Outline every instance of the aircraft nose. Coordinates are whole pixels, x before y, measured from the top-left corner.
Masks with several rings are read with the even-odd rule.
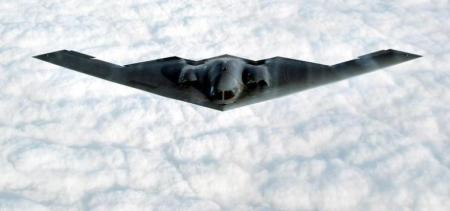
[[[228,104],[234,102],[240,92],[240,87],[238,81],[230,74],[222,74],[221,78],[219,80],[215,86],[211,96],[214,101],[219,104]]]
[[[232,74],[224,73],[223,73],[220,78],[217,84],[216,83],[216,88],[219,90],[230,90],[239,85],[238,81],[234,78]]]

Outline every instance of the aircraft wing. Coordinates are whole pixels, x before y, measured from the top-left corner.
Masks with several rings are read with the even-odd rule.
[[[271,78],[271,85],[263,90],[257,90],[251,93],[247,93],[246,97],[236,103],[225,106],[225,110],[243,106],[283,96],[308,89],[322,85],[334,82],[377,70],[383,68],[402,63],[420,57],[419,55],[412,54],[395,50],[390,49],[379,51],[361,56],[355,59],[334,65],[325,65],[298,60],[281,57],[276,57],[264,60],[257,61],[257,63],[266,66]]]
[[[92,56],[80,53],[75,51],[62,50],[36,56],[35,58],[93,76],[117,83],[132,87],[146,91],[163,96],[191,103],[219,110],[222,110],[222,106],[210,102],[208,98],[203,95],[200,91],[192,87],[182,87],[178,86],[166,76],[163,75],[163,69],[181,69],[185,64],[184,59],[176,57],[172,57],[145,62],[121,66],[96,59]]]

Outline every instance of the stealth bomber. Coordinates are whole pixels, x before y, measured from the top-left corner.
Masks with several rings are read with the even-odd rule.
[[[264,101],[345,79],[421,57],[419,55],[388,49],[364,55],[352,60],[332,65],[326,65],[281,57],[275,57],[256,61],[229,55],[224,55],[197,61],[176,57],[171,57],[125,65],[119,65],[96,59],[92,56],[69,50],[62,50],[35,56],[35,58],[90,75],[121,84],[150,92],[159,95],[203,106],[222,111]]]

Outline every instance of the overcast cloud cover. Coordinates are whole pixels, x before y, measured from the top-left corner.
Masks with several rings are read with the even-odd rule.
[[[450,6],[448,0],[349,1],[340,0],[290,1],[148,1],[0,0],[0,210],[177,210],[450,210]],[[176,55],[192,59],[200,59],[227,53],[251,59],[260,59],[281,56],[328,64],[342,62],[373,51],[392,48],[422,55],[422,58],[376,72],[275,100],[225,112],[220,112],[161,97],[85,75],[37,60],[31,56],[62,49],[77,50],[117,64],[126,64]]]

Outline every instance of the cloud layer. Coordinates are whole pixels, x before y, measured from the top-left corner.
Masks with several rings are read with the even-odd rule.
[[[0,2],[0,175],[0,210],[182,210],[450,210],[450,106],[450,64],[450,23],[450,3],[445,0],[355,2],[351,1],[151,1],[63,1],[59,0],[27,1],[18,0]],[[74,49],[120,65],[175,55],[192,59],[206,58],[226,53],[252,59],[282,56],[327,64],[342,62],[366,53],[388,48],[393,48],[423,55],[423,58],[359,77],[274,100],[222,113],[150,94],[81,74],[33,59],[34,55],[62,49]]]

